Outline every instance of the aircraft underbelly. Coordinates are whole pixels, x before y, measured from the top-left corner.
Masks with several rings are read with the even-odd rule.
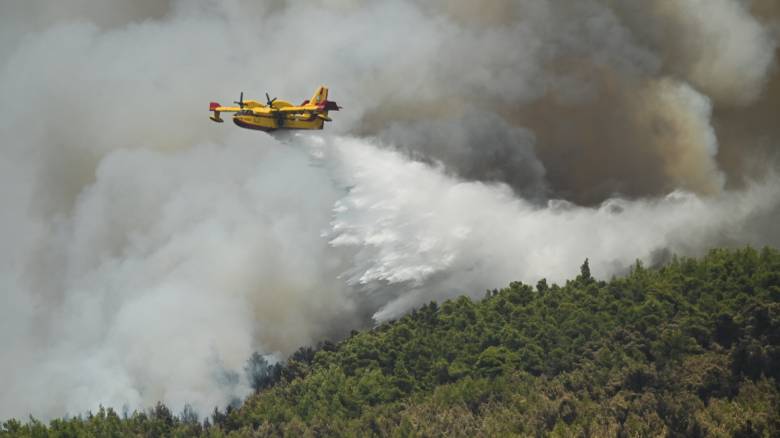
[[[265,131],[271,131],[279,129],[322,129],[323,123],[321,119],[306,120],[287,118],[281,119],[281,126],[276,118],[256,116],[234,116],[233,120],[236,125],[242,128]]]
[[[243,128],[250,129],[265,131],[271,131],[277,129],[275,124],[271,125],[265,124],[254,123],[251,121],[243,120],[237,117],[234,117],[233,120],[236,125]]]

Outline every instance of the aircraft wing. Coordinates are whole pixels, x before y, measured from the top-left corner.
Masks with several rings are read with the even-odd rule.
[[[277,111],[283,113],[293,114],[300,113],[319,113],[323,111],[328,111],[330,110],[337,111],[341,108],[335,102],[331,101],[325,101],[325,104],[315,105],[310,104],[298,106],[289,106],[275,109]]]
[[[322,111],[322,108],[318,107],[315,105],[306,105],[302,106],[290,106],[276,109],[281,113],[290,114],[307,114],[316,113]]]
[[[209,118],[212,120],[220,123],[224,121],[220,117],[220,112],[237,112],[242,109],[238,107],[230,107],[222,106],[216,102],[210,102],[209,109],[214,114]]]
[[[279,113],[294,114],[300,114],[310,112],[316,112],[316,107],[291,106],[290,106],[276,109]]]
[[[241,108],[239,107],[218,106],[217,106],[210,108],[211,111],[226,112],[236,112],[241,111]]]
[[[259,115],[268,115],[272,112],[271,111],[268,107],[262,106],[264,107],[255,107],[247,108],[243,109],[246,111],[250,111],[254,114]]]

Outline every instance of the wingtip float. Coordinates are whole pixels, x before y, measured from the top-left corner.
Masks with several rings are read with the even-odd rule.
[[[224,121],[219,115],[224,112],[234,112],[233,120],[236,125],[243,128],[264,131],[266,132],[285,129],[312,130],[323,129],[325,122],[331,122],[328,111],[337,111],[342,108],[334,102],[328,100],[328,87],[320,86],[311,97],[297,106],[283,100],[273,99],[266,93],[266,104],[253,100],[244,100],[242,91],[239,100],[234,102],[237,106],[223,106],[216,102],[210,102],[209,109],[213,114],[209,117],[212,121],[220,123]]]

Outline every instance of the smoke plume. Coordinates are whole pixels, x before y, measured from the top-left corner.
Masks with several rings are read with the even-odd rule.
[[[401,315],[418,304],[465,294],[475,297],[511,281],[561,280],[571,276],[586,257],[598,278],[621,274],[637,259],[653,264],[663,254],[699,255],[712,246],[779,245],[776,217],[780,211],[778,165],[780,77],[777,66],[780,9],[769,0],[699,0],[465,1],[146,1],[136,2],[73,0],[52,3],[37,1],[3,4],[0,19],[0,257],[0,377],[0,418],[77,414],[99,406],[145,408],[160,400],[179,410],[188,402],[203,414],[250,392],[242,367],[255,350],[278,361],[300,347]],[[265,91],[284,99],[303,100],[321,83],[330,86],[330,98],[345,107],[322,132],[270,136],[208,121],[206,102],[261,97]]]

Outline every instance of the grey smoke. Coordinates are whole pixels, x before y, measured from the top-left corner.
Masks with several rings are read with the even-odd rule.
[[[397,316],[419,303],[464,293],[474,296],[512,280],[565,279],[588,257],[595,276],[619,274],[637,258],[652,264],[668,253],[696,255],[715,245],[780,245],[776,222],[780,197],[776,157],[780,131],[776,123],[780,84],[776,57],[780,13],[771,1],[543,1],[360,1],[337,0],[274,2],[233,1],[103,2],[73,1],[4,3],[0,15],[0,259],[0,350],[0,418],[33,414],[48,417],[80,413],[99,404],[140,408],[162,399],[178,412],[188,402],[202,413],[249,393],[249,381],[234,378],[254,351],[281,359],[303,345],[342,335],[350,329]],[[281,98],[304,99],[321,82],[331,87],[331,97],[345,107],[324,132],[273,137],[207,121],[206,103],[271,93]]]
[[[499,116],[494,113],[471,109],[441,119],[404,122],[390,122],[387,127],[379,133],[379,138],[389,143],[404,147],[417,159],[439,156],[438,151],[447,150],[446,165],[458,169],[458,174],[468,179],[503,182],[519,188],[527,197],[543,196],[545,192],[545,168],[534,152],[535,139],[533,133],[521,127],[512,126]]]

